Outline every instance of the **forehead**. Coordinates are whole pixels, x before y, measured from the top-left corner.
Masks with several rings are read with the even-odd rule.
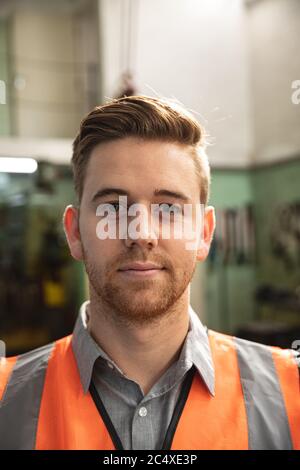
[[[195,165],[191,155],[189,147],[175,143],[156,141],[146,141],[132,137],[101,144],[95,147],[91,153],[85,176],[84,191],[89,195],[100,187],[108,185],[122,187],[133,192],[150,192],[152,188],[169,187],[179,190],[185,189],[191,198],[197,196],[199,189],[198,177],[195,172]]]

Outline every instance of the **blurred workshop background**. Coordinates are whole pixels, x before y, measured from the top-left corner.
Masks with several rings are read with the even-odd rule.
[[[192,305],[208,328],[268,344],[291,348],[293,340],[300,339],[300,0],[0,0],[0,339],[6,343],[7,355],[16,354],[32,349],[71,332],[81,303],[88,298],[87,282],[82,264],[73,260],[69,254],[61,224],[64,207],[75,200],[70,164],[71,144],[83,115],[109,98],[138,93],[176,98],[194,113],[210,135],[209,155],[212,171],[211,204],[216,208],[217,228],[208,260],[197,268],[192,285]]]

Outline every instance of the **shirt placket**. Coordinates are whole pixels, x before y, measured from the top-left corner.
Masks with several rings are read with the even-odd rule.
[[[153,427],[152,422],[152,411],[151,400],[145,401],[147,402],[142,401],[136,408],[133,416],[132,425],[132,450],[149,450],[154,449],[155,444],[154,437]]]

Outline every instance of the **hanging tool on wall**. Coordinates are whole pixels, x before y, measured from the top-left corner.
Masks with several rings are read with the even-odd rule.
[[[282,261],[288,271],[294,271],[299,269],[300,263],[300,202],[296,201],[291,203],[278,206],[274,212],[273,223],[270,234],[271,251],[274,256]]]
[[[224,264],[240,264],[251,263],[255,261],[255,229],[253,209],[251,205],[247,205],[243,207],[220,209],[216,207],[216,228],[210,255],[209,260],[213,266],[216,262],[220,262]]]

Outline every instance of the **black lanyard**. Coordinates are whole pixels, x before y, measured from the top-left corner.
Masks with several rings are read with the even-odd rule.
[[[179,397],[176,404],[172,417],[171,421],[167,430],[165,438],[161,450],[170,450],[175,432],[190,391],[196,368],[195,370],[194,364],[188,372],[187,372],[183,382]],[[124,450],[122,443],[118,434],[107,412],[96,388],[92,380],[89,389],[91,395],[99,413],[100,414],[114,444],[116,450]]]

